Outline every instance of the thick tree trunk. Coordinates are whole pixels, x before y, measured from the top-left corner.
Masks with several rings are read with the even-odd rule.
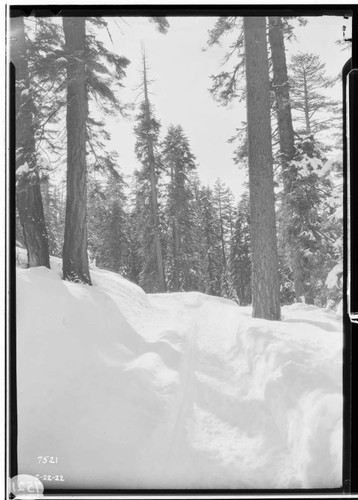
[[[16,199],[20,222],[23,230],[24,242],[27,249],[28,261],[28,267],[44,266],[50,267],[47,231],[44,216],[43,204],[41,195],[39,174],[37,168],[33,120],[34,108],[29,89],[29,80],[24,22],[23,17],[11,18],[11,60],[15,66],[16,76],[16,92],[15,97],[16,103],[16,169],[28,163],[28,173],[23,174],[17,181]]]
[[[73,18],[63,17],[63,27],[65,36],[66,50],[68,55],[67,72],[67,113],[66,117],[67,133],[67,189],[65,227],[63,254],[63,278],[69,281],[91,284],[89,269],[87,249],[87,203],[86,138],[87,101],[85,73],[85,18],[81,17]]]
[[[166,285],[162,247],[161,236],[159,213],[158,205],[157,184],[155,169],[156,164],[152,140],[149,132],[147,135],[147,144],[149,161],[150,173],[151,195],[151,201],[155,230],[155,243],[158,277],[158,292],[166,292]],[[145,59],[143,56],[144,66],[144,93],[145,101],[146,119],[148,126],[148,131],[150,131],[150,121],[151,123],[150,108],[148,94]]]
[[[269,17],[269,38],[271,49],[271,57],[273,73],[273,85],[275,96],[280,146],[282,175],[284,195],[283,204],[283,209],[285,213],[285,219],[290,220],[292,215],[292,210],[287,200],[292,190],[292,183],[295,179],[293,177],[296,171],[292,167],[291,163],[295,155],[294,135],[288,78],[285,49],[282,19],[279,17]],[[289,238],[284,227],[284,235],[288,239],[287,243],[289,248],[289,258],[293,274],[296,299],[298,302],[305,293],[303,276],[304,272],[301,265],[299,253],[295,247],[297,242]]]
[[[270,108],[269,72],[266,35],[266,19],[262,17],[244,17],[244,31],[246,55],[246,73],[249,171],[250,205],[252,260],[252,283],[253,317],[275,320],[280,320],[280,298],[277,247],[272,159]]]

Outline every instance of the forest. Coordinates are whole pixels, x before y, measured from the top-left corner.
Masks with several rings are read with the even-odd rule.
[[[235,16],[104,17],[15,15],[14,10],[9,31],[14,97],[16,144],[12,174],[16,184],[16,213],[12,213],[16,240],[16,329],[9,328],[10,364],[16,375],[10,418],[15,437],[11,440],[13,461],[18,461],[12,479],[29,477],[45,491],[139,491],[232,491],[267,490],[342,491],[346,481],[343,445],[351,438],[343,429],[344,404],[349,415],[349,401],[343,397],[343,267],[343,130],[341,69],[350,56],[349,44],[342,36],[342,25],[351,22],[336,15],[309,17]]]
[[[27,249],[27,267],[50,266],[50,256],[63,258],[63,279],[91,285],[91,270],[96,267],[117,273],[151,293],[196,291],[233,300],[241,306],[253,305],[253,317],[280,320],[280,307],[298,302],[336,309],[342,298],[343,245],[342,103],[332,97],[332,90],[340,88],[340,74],[333,75],[316,52],[300,52],[289,57],[287,47],[294,42],[297,25],[304,29],[307,19],[278,17],[215,17],[202,45],[207,52],[220,47],[225,65],[213,67],[202,92],[209,92],[217,105],[226,108],[244,102],[247,116],[237,116],[237,127],[227,139],[232,147],[233,167],[248,176],[239,199],[234,195],[232,187],[221,179],[219,165],[215,184],[209,185],[201,180],[196,152],[183,126],[175,122],[165,129],[156,110],[156,96],[151,91],[152,74],[144,40],[140,48],[141,62],[136,99],[125,103],[121,97],[130,61],[103,41],[105,35],[111,39],[112,24],[104,17],[23,18],[11,17],[10,57],[15,67],[16,91],[16,244]],[[129,176],[123,176],[118,153],[110,148],[112,133],[106,122],[113,115],[122,120],[133,119],[136,165]],[[171,29],[171,18],[154,17],[146,19],[164,40]],[[129,147],[119,141],[119,149]]]

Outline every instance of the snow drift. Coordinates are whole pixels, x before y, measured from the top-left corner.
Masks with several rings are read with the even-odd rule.
[[[45,475],[45,488],[305,488],[340,487],[342,480],[342,320],[332,311],[301,304],[283,308],[283,322],[272,322],[250,318],[250,308],[239,307],[233,302],[193,292],[188,293],[147,295],[140,288],[115,274],[95,268],[91,271],[94,287],[65,282],[61,278],[61,261],[51,259],[52,271],[45,268],[17,269],[18,416],[19,474]],[[57,464],[39,463],[38,456],[58,456]]]

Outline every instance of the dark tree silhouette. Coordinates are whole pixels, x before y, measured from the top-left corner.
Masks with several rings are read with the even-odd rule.
[[[36,115],[30,89],[27,52],[24,23],[24,18],[20,17],[11,18],[11,60],[15,66],[16,78],[16,161],[17,195],[16,199],[20,222],[23,230],[24,240],[28,257],[28,267],[45,266],[50,268],[47,230],[44,217],[43,203],[41,194],[38,158],[36,154],[33,117]]]

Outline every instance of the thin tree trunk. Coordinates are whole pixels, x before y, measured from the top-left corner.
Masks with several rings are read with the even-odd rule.
[[[284,195],[283,204],[283,208],[287,220],[290,220],[292,216],[292,210],[287,200],[292,191],[292,183],[295,179],[293,178],[295,171],[292,167],[291,163],[295,155],[294,135],[288,78],[285,49],[282,19],[279,17],[269,17],[269,38],[271,49],[271,57],[273,73],[273,85],[275,96],[280,146],[282,175]],[[303,272],[299,253],[295,247],[297,242],[288,237],[284,227],[284,235],[288,240],[289,254],[291,267],[293,272],[295,293],[297,302],[305,293],[304,286]]]
[[[159,292],[166,292],[166,285],[162,247],[159,214],[158,206],[157,183],[155,169],[156,164],[152,140],[150,134],[147,134],[147,144],[149,160],[150,173],[151,195],[152,206],[155,230],[155,244],[158,275],[158,282]],[[150,108],[148,94],[146,70],[146,63],[145,58],[143,55],[144,73],[144,86],[145,108],[148,131],[150,130],[150,121],[151,123]]]
[[[178,216],[177,196],[178,196],[177,189],[178,191],[177,180],[177,176],[174,172],[175,167],[171,166],[171,178],[174,201],[174,212],[172,215],[173,221],[172,225],[173,229],[173,285],[173,291],[178,292],[180,287],[179,280],[179,255],[180,251],[179,244]]]
[[[306,133],[309,134],[311,133],[311,128],[309,112],[310,112],[309,107],[308,93],[306,72],[304,70],[304,76],[303,74],[304,80],[304,110],[306,126]]]
[[[266,17],[244,17],[244,31],[246,55],[246,75],[249,169],[250,206],[252,257],[252,281],[253,317],[275,320],[280,320],[280,298],[277,247],[273,177],[271,134],[269,72],[266,36]]]
[[[85,62],[85,44],[86,34],[84,17],[71,18],[63,17],[63,26],[68,59],[67,68],[67,113],[66,117],[67,133],[67,183],[66,206],[65,228],[63,254],[63,278],[69,281],[91,284],[89,269],[87,249],[87,187],[86,154],[86,123],[88,108],[86,89]]]
[[[35,111],[29,90],[29,78],[24,24],[24,20],[22,16],[11,18],[11,60],[15,66],[16,76],[16,91],[15,95],[16,107],[16,170],[27,163],[32,175],[22,175],[18,181],[16,199],[20,222],[23,230],[24,242],[27,250],[28,262],[28,267],[45,266],[50,267],[47,231],[45,222],[43,205],[40,187],[40,181],[37,166],[33,120],[33,116]]]

